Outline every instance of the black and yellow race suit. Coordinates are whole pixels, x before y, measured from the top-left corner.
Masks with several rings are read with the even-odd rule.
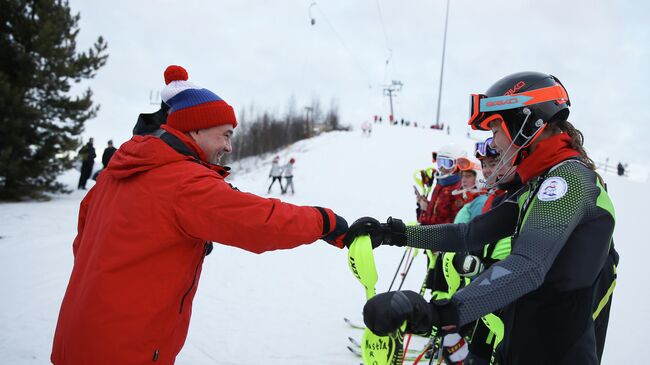
[[[451,300],[458,309],[459,326],[463,326],[501,308],[504,325],[504,336],[501,346],[500,365],[526,364],[598,364],[604,338],[602,327],[606,328],[607,322],[601,323],[596,319],[609,309],[609,299],[615,278],[615,269],[618,259],[612,243],[615,215],[611,200],[594,172],[576,160],[569,160],[555,166],[526,185],[519,194],[515,194],[495,208],[465,224],[450,224],[407,227],[407,245],[437,251],[469,252],[482,247],[484,243],[512,235],[512,252],[507,258],[493,265],[470,284],[453,295]],[[549,184],[558,189],[555,193],[548,189]]]

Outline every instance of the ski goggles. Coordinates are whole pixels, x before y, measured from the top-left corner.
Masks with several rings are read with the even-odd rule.
[[[495,156],[500,154],[497,151],[493,146],[493,138],[489,136],[485,141],[481,142],[477,142],[475,145],[475,156],[480,159],[481,158]]]
[[[459,170],[464,171],[476,171],[479,169],[477,165],[469,159],[465,157],[459,157],[456,161],[457,166]]]
[[[443,168],[449,170],[453,169],[456,165],[456,160],[453,159],[448,157],[442,156],[436,156],[435,162],[436,162],[438,168]]]
[[[554,101],[559,104],[566,103],[570,105],[570,101],[567,92],[560,84],[548,87],[524,92],[501,96],[489,97],[483,94],[470,94],[470,117],[468,123],[474,130],[480,130],[489,131],[488,123],[496,119],[503,119],[498,112],[500,111],[521,108],[527,106],[550,101]]]

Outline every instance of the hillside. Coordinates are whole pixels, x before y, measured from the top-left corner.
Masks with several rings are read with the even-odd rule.
[[[279,251],[258,255],[218,244],[213,253],[206,258],[196,299],[188,339],[176,364],[358,364],[359,360],[346,351],[349,335],[360,337],[361,332],[345,326],[343,316],[361,321],[360,311],[364,303],[363,289],[347,268],[346,252],[319,242],[290,251]],[[381,126],[374,129],[372,137],[362,137],[360,131],[330,133],[297,143],[278,153],[283,163],[293,156],[297,160],[294,175],[296,195],[280,196],[277,188],[270,196],[297,204],[329,206],[350,221],[369,214],[383,221],[390,215],[407,220],[414,220],[413,171],[431,165],[431,151],[451,140],[470,149],[474,142],[462,136],[447,136],[444,132],[410,128]],[[72,265],[71,245],[76,231],[76,217],[83,192],[78,191],[43,203],[0,204],[0,269],[3,297],[0,304],[0,363],[16,365],[48,363],[54,327]],[[603,364],[616,364],[650,357],[650,349],[645,345],[643,324],[650,323],[650,307],[644,302],[650,298],[644,269],[650,250],[646,242],[642,208],[650,205],[648,184],[608,175],[606,179],[617,211],[616,245],[622,257]],[[235,165],[231,182],[242,190],[266,196],[271,156],[260,159],[248,159]],[[401,249],[384,247],[375,251],[379,274],[378,291],[386,290],[402,253]],[[424,274],[425,258],[418,256],[404,288],[418,288]],[[78,176],[72,171],[61,179],[74,185]]]

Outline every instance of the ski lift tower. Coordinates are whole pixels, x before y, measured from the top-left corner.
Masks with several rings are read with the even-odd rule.
[[[446,48],[447,30],[448,26],[449,10],[449,0],[447,0],[445,22],[444,27],[443,46],[441,60],[441,64],[439,84],[438,93],[438,98],[436,114],[436,125],[440,125],[440,115],[441,99],[443,83],[444,67],[445,56]]]
[[[153,92],[155,91],[151,90],[150,89],[149,96],[149,104],[152,105],[160,105],[161,101],[161,96],[160,91]]]
[[[389,122],[392,124],[394,117],[393,101],[392,100],[393,96],[402,89],[403,85],[403,83],[402,82],[397,80],[393,80],[391,84],[387,86],[385,86],[383,90],[384,92],[384,96],[389,96],[390,110]]]

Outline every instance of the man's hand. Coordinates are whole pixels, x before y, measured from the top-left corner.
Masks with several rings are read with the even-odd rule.
[[[346,220],[342,217],[335,214],[336,220],[334,230],[321,238],[330,244],[335,246],[339,248],[342,248],[347,245],[345,244],[344,241],[348,232],[348,224]]]

